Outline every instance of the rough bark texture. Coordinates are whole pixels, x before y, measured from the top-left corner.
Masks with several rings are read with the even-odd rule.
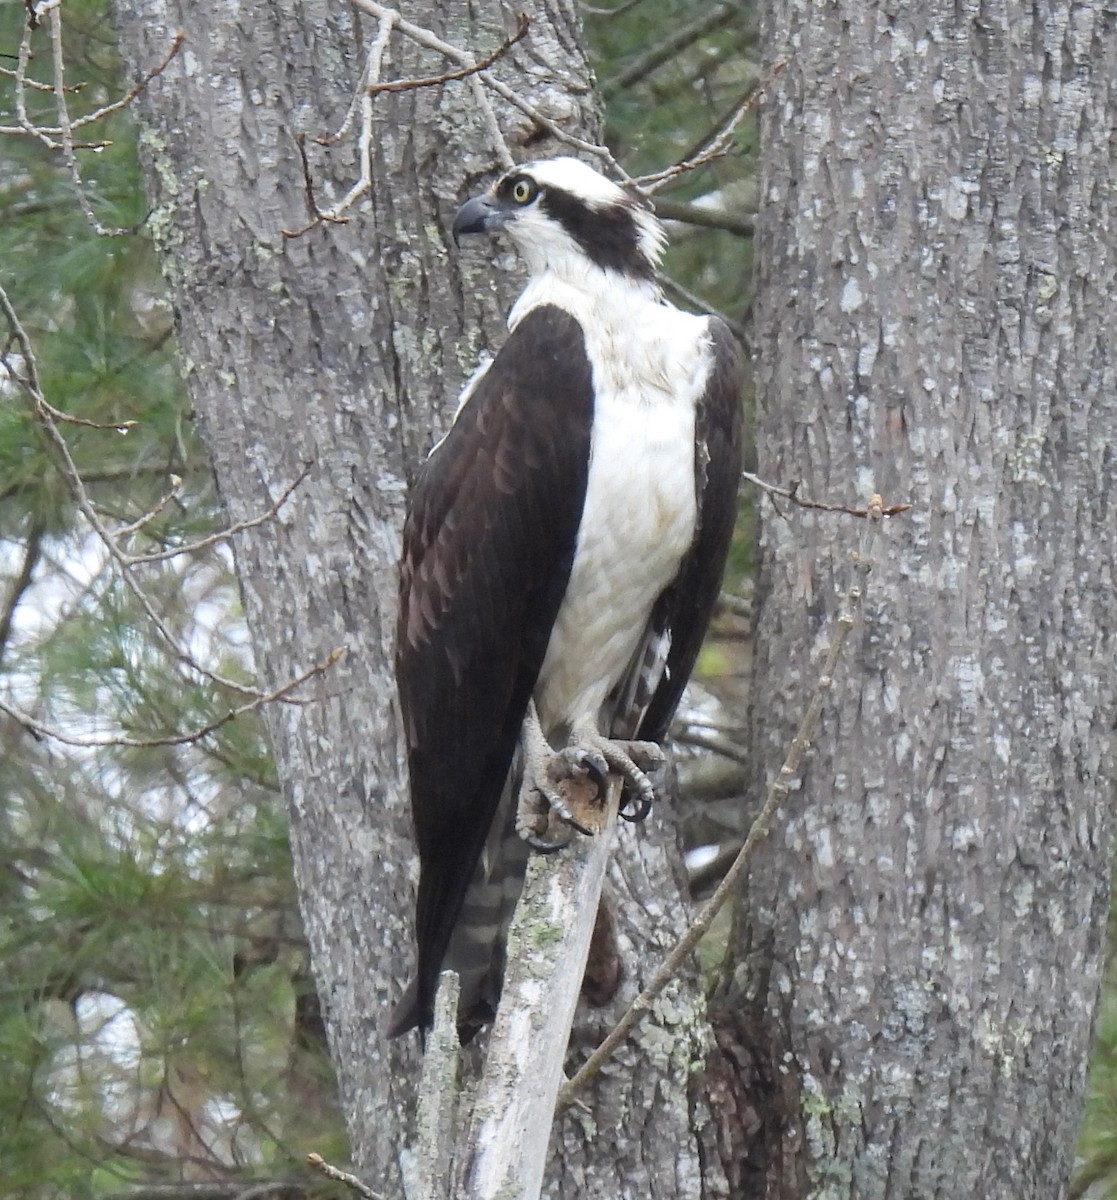
[[[322,204],[337,200],[357,176],[351,142],[325,153],[312,140],[340,125],[376,22],[360,27],[350,6],[309,0],[295,6],[242,1],[116,0],[116,16],[124,55],[135,75],[162,57],[176,28],[184,30],[187,46],[142,98],[143,152],[154,210],[151,221],[171,284],[191,392],[231,521],[261,514],[309,462],[312,472],[277,519],[236,539],[237,568],[262,683],[274,686],[344,645],[347,654],[321,681],[316,704],[273,707],[268,716],[290,815],[301,902],[357,1165],[379,1192],[398,1197],[417,1177],[405,1143],[418,1067],[415,1041],[384,1042],[385,1018],[411,969],[410,934],[414,871],[390,665],[398,539],[407,479],[454,409],[458,389],[484,346],[500,344],[507,307],[522,278],[510,253],[455,255],[447,234],[457,202],[498,163],[466,83],[376,98],[374,187],[345,225],[329,225],[288,241],[279,231],[305,224],[304,183],[294,137],[304,131]],[[700,1171],[689,1096],[692,1064],[704,1051],[705,1026],[691,979],[665,1014],[686,1037],[654,1032],[638,1039],[589,1097],[597,1124],[573,1114],[561,1126],[552,1195],[697,1196]],[[626,825],[611,873],[628,973],[626,993],[686,920],[672,851],[673,827],[667,813],[634,834]],[[587,133],[596,118],[572,3],[523,4],[534,20],[530,39],[500,69],[517,90],[574,132]],[[459,45],[494,47],[506,33],[498,5],[444,6],[425,0],[403,14]],[[389,68],[394,76],[431,75],[446,64],[396,38]],[[545,139],[524,150],[525,119],[502,109],[506,137],[521,158],[560,151]],[[595,1018],[582,1043],[596,1041],[605,1018]]]
[[[1105,934],[1111,855],[1117,517],[1117,380],[1112,349],[1117,103],[1117,16],[1107,4],[883,3],[772,0],[767,15],[767,55],[790,60],[765,106],[763,203],[759,229],[759,473],[776,483],[798,478],[809,495],[852,503],[875,490],[916,507],[893,523],[869,588],[859,645],[846,656],[813,758],[754,870],[742,921],[739,984],[749,1019],[725,1021],[721,1037],[753,1092],[757,1134],[739,1153],[751,1193],[771,1197],[1059,1197],[1065,1189],[1079,1120]],[[773,770],[838,608],[858,535],[851,520],[793,511],[787,521],[764,508],[754,747],[758,764]]]

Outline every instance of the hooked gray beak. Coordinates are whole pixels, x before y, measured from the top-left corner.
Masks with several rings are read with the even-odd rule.
[[[457,246],[461,235],[486,232],[499,226],[507,220],[508,214],[489,193],[484,193],[466,201],[458,210],[452,229],[452,235]]]

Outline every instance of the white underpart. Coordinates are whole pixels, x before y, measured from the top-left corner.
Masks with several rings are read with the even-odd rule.
[[[594,383],[594,422],[587,490],[570,581],[552,633],[535,693],[541,724],[548,733],[583,718],[596,722],[607,695],[620,680],[643,637],[654,602],[674,578],[695,534],[695,411],[713,362],[706,318],[688,315],[663,302],[654,285],[629,280],[593,267],[578,253],[568,264],[578,272],[575,282],[550,269],[532,281],[509,316],[513,328],[531,309],[553,303],[577,318],[583,330]]]

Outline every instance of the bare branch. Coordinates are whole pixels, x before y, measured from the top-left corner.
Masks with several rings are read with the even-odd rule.
[[[100,236],[120,236],[131,232],[127,229],[104,227],[95,214],[84,187],[76,154],[64,83],[64,60],[61,13],[59,5],[51,4],[49,18],[55,96],[61,134],[62,151],[74,184],[78,201],[92,229]],[[45,6],[40,6],[38,10],[41,14]]]
[[[17,126],[0,126],[0,135],[27,134],[35,137],[54,151],[63,148],[51,135],[63,135],[63,125],[49,126],[32,123],[27,117],[23,92],[28,89],[58,94],[59,84],[57,77],[50,84],[27,78],[26,72],[30,54],[30,34],[35,25],[28,21],[16,70],[0,67],[0,73],[13,78],[16,83]],[[71,131],[101,120],[131,105],[153,80],[165,70],[185,42],[185,36],[180,32],[175,37],[168,52],[162,61],[151,69],[122,97],[111,103],[70,121]],[[61,86],[65,94],[75,94],[85,89],[85,82]],[[74,143],[74,148],[104,148],[109,142]]]
[[[119,99],[73,121],[72,128],[76,129],[105,118],[129,106],[137,99],[156,77],[163,73],[185,43],[185,36],[180,30],[175,36],[167,53],[161,62],[147,71],[135,85]]]
[[[478,1200],[526,1200],[539,1195],[570,1031],[583,977],[607,864],[614,836],[621,789],[620,778],[610,776],[599,829],[593,838],[577,838],[559,857],[532,856],[509,934],[506,975],[467,1139],[470,1159],[454,1167],[462,1185],[455,1194]]]
[[[768,483],[750,472],[742,471],[742,478],[759,487],[770,496],[779,496],[795,504],[800,508],[847,515],[860,518],[872,518],[876,515],[872,508],[858,508],[815,501],[799,496],[800,481],[795,479],[787,489]],[[883,517],[890,517],[909,511],[913,505],[904,503],[883,508],[879,515]]]
[[[53,406],[44,398],[41,404],[42,412],[53,421],[65,424],[104,431],[112,431],[123,433],[135,427],[137,423],[135,420],[124,420],[117,422],[98,422],[90,419],[77,417]]]
[[[778,75],[787,65],[789,60],[784,59],[775,63],[768,73],[737,107],[721,129],[712,136],[701,151],[662,171],[631,180],[625,185],[637,188],[645,195],[652,195],[678,176],[696,169],[724,156],[731,147],[734,134],[744,119],[753,109]]]
[[[54,409],[46,400],[41,388],[34,348],[15,311],[5,290],[0,285],[0,309],[6,317],[11,335],[20,348],[23,359],[24,374],[16,374],[5,354],[0,359],[8,366],[12,376],[27,394],[33,405],[41,427],[54,448],[61,473],[66,481],[73,499],[118,568],[122,579],[159,635],[182,665],[221,686],[251,698],[253,702],[261,702],[266,694],[202,666],[181,646],[131,571],[132,564],[94,508],[66,441],[59,429]]]
[[[302,703],[290,695],[310,679],[328,671],[339,659],[346,649],[342,647],[332,651],[327,658],[271,692],[255,694],[251,700],[204,725],[183,733],[141,738],[120,734],[77,736],[44,723],[18,707],[0,699],[0,710],[38,739],[52,741],[79,748],[93,749],[114,746],[134,748],[153,748],[197,743],[232,721],[267,704],[283,701]]]
[[[885,513],[881,497],[873,495],[866,510],[870,519],[863,536],[861,548],[853,554],[854,577],[823,665],[797,731],[789,746],[784,762],[769,789],[766,800],[734,862],[710,898],[703,906],[691,927],[665,959],[645,988],[635,999],[615,1027],[561,1091],[557,1103],[559,1109],[568,1106],[628,1035],[635,1024],[649,1009],[653,1001],[675,976],[681,964],[708,930],[714,918],[735,890],[746,865],[769,830],[773,817],[785,798],[815,731],[825,699],[832,685],[833,675],[863,599],[862,585],[872,569],[875,543]]]
[[[384,1200],[381,1196],[354,1175],[340,1170],[328,1163],[316,1153],[309,1153],[306,1160],[309,1165],[327,1178],[340,1183],[347,1187],[365,1200]]]
[[[399,14],[393,11],[389,11],[379,18],[379,25],[376,37],[370,45],[360,79],[342,124],[335,133],[315,139],[319,145],[325,146],[334,144],[346,136],[351,128],[362,99],[368,95],[370,87],[378,80],[390,35],[399,18]]]
[[[355,108],[359,107],[361,114],[361,130],[358,141],[360,177],[343,199],[329,209],[321,210],[315,198],[313,184],[305,149],[305,137],[301,134],[297,140],[302,158],[308,205],[313,218],[306,227],[294,231],[283,229],[282,234],[288,238],[300,236],[323,222],[344,223],[349,219],[341,215],[371,189],[372,173],[371,159],[373,134],[372,109],[372,89],[378,81],[390,35],[400,18],[393,10],[387,10],[381,18],[377,34],[370,48],[362,78],[363,87],[358,92],[342,127],[347,128],[351,123]]]
[[[739,9],[736,5],[722,4],[708,10],[692,21],[680,26],[661,42],[633,61],[615,75],[602,81],[601,88],[602,94],[607,101],[618,92],[639,82],[673,59],[701,38],[738,15]]]
[[[42,82],[24,77],[21,82],[24,87],[53,94],[54,90],[53,84]],[[16,80],[20,78],[19,73],[16,69],[0,66],[0,75]],[[71,94],[76,94],[85,89],[86,83],[80,82],[79,83],[66,86],[66,91]],[[11,133],[25,132],[17,128],[0,127],[0,132]]]
[[[376,17],[379,22],[377,34],[370,46],[362,76],[344,121],[336,133],[317,139],[320,145],[333,145],[351,129],[358,111],[361,116],[358,150],[361,167],[359,178],[339,202],[327,209],[322,209],[317,202],[303,134],[297,137],[303,168],[308,208],[313,220],[299,229],[282,229],[283,236],[290,238],[301,236],[322,223],[344,223],[348,218],[342,215],[371,189],[373,125],[372,97],[379,92],[400,92],[462,79],[467,80],[488,127],[494,148],[505,166],[511,166],[513,161],[499,128],[495,113],[477,79],[526,35],[530,22],[526,14],[520,14],[515,34],[481,60],[443,41],[430,32],[405,20],[398,11],[367,0],[354,0],[358,7]],[[460,64],[459,69],[428,78],[380,82],[384,57],[391,34],[396,29],[419,44],[436,51]]]
[[[438,85],[462,79],[486,69],[491,66],[514,46],[524,38],[530,26],[530,19],[526,13],[519,13],[516,32],[486,57],[472,65],[438,75],[417,79],[399,80],[377,83],[369,88],[370,94],[400,92]]]
[[[129,524],[118,528],[112,531],[112,537],[117,540],[135,533],[148,525],[174,500],[178,499],[182,492],[183,480],[179,476],[171,474],[171,490],[163,495],[152,509]]]
[[[752,214],[738,214],[714,207],[706,207],[699,204],[657,199],[654,203],[655,214],[661,220],[678,222],[699,227],[723,230],[744,238],[754,237],[755,221]]]
[[[267,511],[256,517],[237,522],[205,538],[162,551],[139,555],[126,554],[123,559],[130,565],[170,560],[184,555],[191,555],[231,538],[240,533],[267,523],[275,518],[284,505],[294,492],[307,478],[312,468],[311,464],[304,464],[304,468],[292,483],[288,485]],[[160,507],[177,493],[172,492],[148,517],[143,518],[136,524],[142,524],[158,512]],[[113,535],[119,537],[123,531],[119,530]]]

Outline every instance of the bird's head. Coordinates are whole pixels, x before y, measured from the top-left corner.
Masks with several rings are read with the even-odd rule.
[[[512,239],[534,276],[550,269],[560,274],[586,270],[587,263],[635,280],[652,280],[666,241],[661,225],[640,200],[577,159],[566,157],[520,165],[508,171],[486,192],[467,200],[458,211],[453,228],[455,243],[463,235],[504,230]]]

